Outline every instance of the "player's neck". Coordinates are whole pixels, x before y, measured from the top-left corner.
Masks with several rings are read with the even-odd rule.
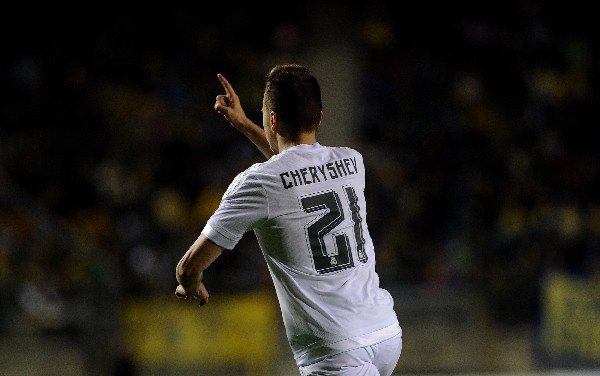
[[[309,144],[309,145],[317,143],[316,136],[316,132],[308,132],[306,133],[301,133],[293,140],[279,136],[277,139],[278,143],[278,147],[279,153],[291,147],[303,144]]]

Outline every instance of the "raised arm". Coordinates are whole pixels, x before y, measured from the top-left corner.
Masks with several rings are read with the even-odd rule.
[[[220,114],[236,129],[246,136],[260,151],[268,160],[274,154],[269,145],[264,131],[261,127],[254,123],[246,116],[239,99],[232,86],[222,74],[216,74],[225,91],[225,94],[217,95],[214,109]]]

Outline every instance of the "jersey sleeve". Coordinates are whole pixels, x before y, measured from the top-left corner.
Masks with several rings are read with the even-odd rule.
[[[266,219],[268,211],[266,194],[262,185],[253,172],[256,166],[254,166],[239,174],[232,182],[222,197],[219,207],[209,219],[202,232],[206,236],[216,244],[226,249],[233,249],[245,233],[253,228]]]

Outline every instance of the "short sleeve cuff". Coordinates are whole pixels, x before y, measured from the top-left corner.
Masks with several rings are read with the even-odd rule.
[[[217,231],[208,224],[207,223],[202,231],[203,236],[204,235],[213,242],[219,246],[225,249],[233,249],[239,240],[234,238],[228,237]]]

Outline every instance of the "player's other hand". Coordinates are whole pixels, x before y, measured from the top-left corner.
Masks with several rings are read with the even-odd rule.
[[[199,305],[202,306],[209,302],[208,301],[209,295],[203,283],[200,282],[197,289],[196,293],[190,293],[186,292],[184,288],[180,285],[177,286],[175,293],[176,297],[180,300],[199,300]]]
[[[242,107],[238,96],[229,82],[222,74],[217,74],[217,77],[221,83],[225,91],[225,94],[217,95],[214,109],[220,114],[233,126],[242,132],[245,124],[248,120]]]

